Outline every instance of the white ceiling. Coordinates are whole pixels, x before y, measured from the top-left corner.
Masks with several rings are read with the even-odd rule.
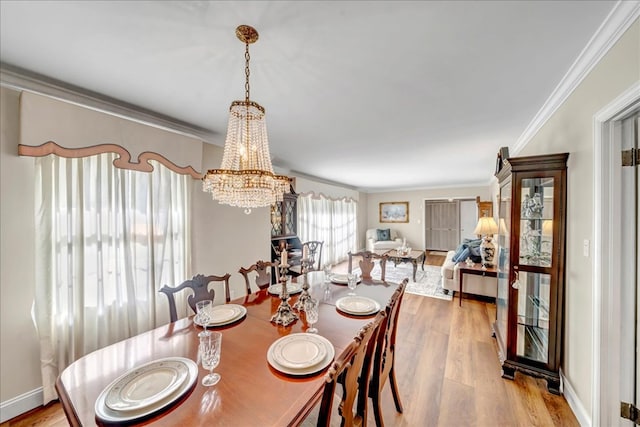
[[[251,48],[251,98],[265,107],[273,165],[283,172],[295,171],[367,191],[487,184],[493,172],[498,147],[513,147],[616,4],[612,1],[196,1],[0,1],[0,60],[6,65],[36,73],[210,130],[215,144],[223,145],[229,104],[244,97],[244,45],[234,36],[237,24],[253,25],[261,37]]]

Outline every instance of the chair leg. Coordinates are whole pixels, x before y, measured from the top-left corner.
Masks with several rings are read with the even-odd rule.
[[[384,427],[384,423],[382,415],[380,400],[380,389],[374,389],[372,396],[372,407],[374,414],[375,423],[377,427]]]
[[[392,366],[389,375],[389,381],[395,405],[398,413],[403,413],[403,408],[401,403],[397,385],[394,366]]]

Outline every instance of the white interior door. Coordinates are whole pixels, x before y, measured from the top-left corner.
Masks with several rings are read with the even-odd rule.
[[[477,204],[475,200],[460,200],[460,244],[465,239],[474,239],[478,237],[473,232],[477,224],[478,220]]]

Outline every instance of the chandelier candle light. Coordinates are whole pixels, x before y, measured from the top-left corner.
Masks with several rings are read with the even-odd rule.
[[[493,265],[493,261],[495,252],[495,246],[492,241],[493,235],[498,232],[498,227],[493,217],[485,217],[480,218],[476,227],[473,233],[484,236],[480,248],[482,263],[482,268],[485,269]]]
[[[213,199],[222,204],[244,208],[246,214],[250,213],[252,208],[269,206],[283,200],[283,193],[289,192],[290,180],[287,176],[274,174],[269,151],[264,108],[256,102],[250,100],[249,72],[249,45],[258,40],[258,32],[248,25],[241,25],[236,28],[236,37],[245,44],[245,100],[231,102],[228,127],[221,168],[208,170],[203,179],[203,191],[211,193]]]

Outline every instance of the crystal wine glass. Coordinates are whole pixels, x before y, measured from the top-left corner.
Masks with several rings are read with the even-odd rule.
[[[357,283],[357,275],[355,274],[349,273],[347,276],[347,284],[350,291],[348,294],[350,296],[354,296],[356,295],[355,291]]]
[[[219,373],[214,373],[213,369],[218,366],[221,354],[221,347],[222,333],[215,331],[213,332],[208,332],[207,335],[200,337],[200,343],[199,350],[201,362],[204,369],[208,369],[209,373],[203,378],[202,383],[205,386],[212,386],[218,383],[221,377]]]
[[[332,265],[330,263],[326,263],[323,268],[324,274],[324,282],[329,284],[330,280],[332,268]]]
[[[306,332],[309,333],[317,333],[318,329],[313,326],[318,320],[319,314],[318,307],[320,302],[316,299],[310,298],[305,302],[305,308],[306,320],[309,326]]]
[[[207,329],[207,325],[211,319],[210,314],[210,310],[213,305],[213,300],[201,300],[196,303],[196,318],[197,322],[203,326],[204,330],[199,333],[198,337],[206,336],[208,333]]]

